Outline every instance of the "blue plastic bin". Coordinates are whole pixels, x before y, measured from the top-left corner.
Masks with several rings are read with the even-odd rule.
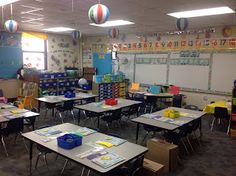
[[[72,149],[76,147],[81,145],[82,143],[82,136],[77,135],[73,134],[66,134],[57,138],[57,142],[58,146],[64,149]]]

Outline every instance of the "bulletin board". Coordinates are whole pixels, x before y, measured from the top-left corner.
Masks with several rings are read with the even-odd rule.
[[[17,72],[18,69],[22,67],[23,63],[22,53],[21,44],[21,34],[12,34],[4,32],[0,32],[0,69],[0,78],[16,78]]]
[[[212,59],[212,73],[211,86],[211,90],[218,91],[228,92],[232,92],[232,91],[234,80],[236,80],[236,53],[214,53]]]
[[[136,55],[135,64],[135,82],[138,82],[144,84],[166,84],[167,82],[167,68],[168,54],[138,54]]]

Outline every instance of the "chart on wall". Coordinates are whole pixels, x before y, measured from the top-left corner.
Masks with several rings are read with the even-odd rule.
[[[210,86],[209,84],[209,80],[210,58],[210,53],[200,53],[196,51],[185,51],[181,52],[171,53],[169,63],[169,79],[168,83],[171,84],[176,85],[180,87],[193,89],[197,89],[208,90]]]
[[[144,84],[166,84],[167,82],[167,68],[168,54],[138,54],[136,55],[135,66],[135,82],[138,82]]]
[[[213,54],[212,65],[212,73],[211,86],[211,90],[225,92],[232,92],[232,89],[233,85],[235,79],[236,81],[236,68],[235,70],[236,62],[236,53],[215,53]]]
[[[120,71],[124,73],[127,79],[128,78],[131,81],[129,82],[133,82],[134,80],[134,67],[135,55],[133,54],[118,54],[119,63]]]

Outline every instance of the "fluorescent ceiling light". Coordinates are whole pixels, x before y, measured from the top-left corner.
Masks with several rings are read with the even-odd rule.
[[[49,28],[43,29],[44,31],[55,32],[61,32],[74,31],[75,29],[64,27],[55,27],[53,28]]]
[[[135,24],[133,22],[122,20],[114,20],[112,21],[108,21],[102,24],[100,24],[90,23],[90,25],[101,27],[110,27],[117,26],[128,25]]]
[[[0,0],[0,6],[2,6],[13,3],[18,1],[20,0]]]
[[[195,17],[206,16],[215,15],[224,14],[235,13],[235,11],[234,11],[228,7],[226,6],[222,7],[218,7],[205,9],[192,10],[188,11],[176,12],[167,14],[167,15],[172,16],[178,18],[186,18]]]

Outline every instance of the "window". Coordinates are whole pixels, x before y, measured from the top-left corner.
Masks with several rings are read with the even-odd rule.
[[[23,64],[27,66],[29,68],[35,68],[38,70],[45,70],[46,68],[46,42],[44,39],[33,37],[24,37],[23,35],[22,39],[22,43],[23,59]]]

